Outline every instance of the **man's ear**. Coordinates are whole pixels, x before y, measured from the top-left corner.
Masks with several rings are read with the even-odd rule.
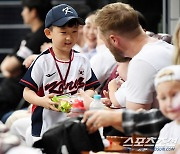
[[[49,28],[45,28],[44,31],[45,34],[47,38],[51,39],[51,32]]]
[[[114,35],[110,35],[109,38],[110,38],[110,42],[115,46],[118,46],[119,45],[119,41],[118,37],[117,37]]]

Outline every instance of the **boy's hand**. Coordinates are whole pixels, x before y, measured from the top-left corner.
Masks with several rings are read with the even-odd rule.
[[[51,110],[59,112],[59,110],[54,106],[59,104],[56,102],[54,102],[51,100],[54,96],[54,94],[47,94],[49,95],[44,95],[46,96],[42,97],[41,101],[41,105],[45,108]]]

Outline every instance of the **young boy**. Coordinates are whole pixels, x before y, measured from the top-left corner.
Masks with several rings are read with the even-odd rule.
[[[50,99],[55,95],[53,94],[62,95],[68,93],[73,94],[77,93],[79,88],[86,90],[89,95],[93,95],[93,90],[99,86],[99,83],[90,66],[90,64],[87,58],[81,54],[71,49],[76,44],[78,36],[78,26],[84,24],[83,20],[79,18],[75,10],[71,7],[65,4],[61,4],[52,8],[47,14],[45,21],[45,28],[44,32],[47,37],[52,40],[52,47],[45,51],[36,59],[19,83],[25,85],[24,93],[23,93],[25,100],[34,105],[33,109],[32,120],[32,136],[37,137],[41,136],[46,131],[55,123],[66,119],[66,113],[58,112],[54,105],[56,104]]]
[[[159,153],[160,150],[163,153],[174,150],[173,148],[179,146],[180,144],[180,95],[180,66],[178,65],[174,65],[166,67],[159,71],[155,78],[155,86],[157,93],[157,98],[159,102],[161,112],[167,117],[173,121],[167,124],[161,129],[158,141],[156,142],[155,151],[154,153]]]

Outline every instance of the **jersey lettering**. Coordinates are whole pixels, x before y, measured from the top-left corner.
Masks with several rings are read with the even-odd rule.
[[[73,90],[77,90],[77,89],[85,86],[85,83],[83,82],[84,78],[83,77],[79,77],[79,79],[77,79],[74,81],[67,82],[63,90],[63,82],[61,81],[55,81],[51,83],[49,83],[45,86],[45,90],[48,91],[50,92],[48,93],[63,94],[63,91],[66,90],[72,91]]]

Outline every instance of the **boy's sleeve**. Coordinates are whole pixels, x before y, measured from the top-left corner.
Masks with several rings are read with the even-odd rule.
[[[95,89],[100,86],[100,84],[94,73],[92,69],[90,69],[90,72],[91,76],[89,80],[87,82],[86,80],[85,90],[87,90],[93,88]]]
[[[23,77],[20,81],[19,83],[26,87],[27,87],[36,92],[38,91],[42,84],[42,68],[38,61],[36,60],[38,59],[36,59],[29,69],[27,71]]]
[[[86,78],[85,89],[83,90],[87,90],[92,88],[95,89],[100,86],[100,83],[97,78],[91,67],[90,61],[85,57],[84,65],[85,63],[86,65]]]

